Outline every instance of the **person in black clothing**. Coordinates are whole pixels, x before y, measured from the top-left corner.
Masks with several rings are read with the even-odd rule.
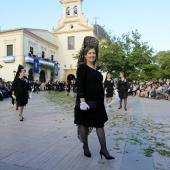
[[[46,90],[50,93],[52,89],[52,84],[50,80],[46,85]]]
[[[121,109],[122,107],[122,100],[124,100],[124,108],[127,112],[127,106],[126,108],[127,104],[128,90],[130,87],[129,83],[125,77],[125,76],[124,72],[120,72],[120,79],[119,79],[117,87],[119,94],[120,101],[120,105],[118,109]]]
[[[74,97],[76,97],[77,91],[77,80],[75,79],[73,79],[73,83],[72,86],[73,84],[73,89]]]
[[[35,88],[37,95],[40,90],[40,85],[37,79],[36,82],[35,81],[34,85]]]
[[[113,96],[114,86],[114,79],[113,81],[110,73],[107,73],[107,75],[104,83],[104,87],[106,96],[106,101],[108,105],[111,101]]]
[[[87,157],[91,157],[91,154],[89,150],[88,143],[88,135],[90,132],[90,128],[91,130],[94,126],[96,129],[97,134],[101,147],[100,154],[102,159],[102,154],[107,159],[114,159],[114,157],[111,157],[107,149],[106,144],[105,134],[104,127],[105,122],[108,120],[106,109],[109,109],[105,101],[104,103],[104,92],[103,85],[102,80],[103,82],[103,77],[101,73],[96,70],[97,66],[97,60],[98,52],[96,48],[92,46],[86,46],[83,51],[84,60],[84,64],[79,65],[78,69],[77,70],[77,96],[75,110],[75,118],[74,122],[78,127],[78,135],[79,139],[83,142],[84,155]],[[86,39],[84,41],[88,39],[84,38]]]
[[[28,102],[28,97],[29,87],[29,83],[27,77],[25,77],[25,70],[23,66],[21,65],[19,65],[17,73],[13,83],[12,86],[11,91],[12,89],[12,95],[13,99],[17,99],[16,100],[20,115],[20,121],[23,121],[23,111],[24,107]]]
[[[69,97],[70,90],[70,86],[71,86],[69,82],[68,82],[66,86],[67,97],[68,95]]]

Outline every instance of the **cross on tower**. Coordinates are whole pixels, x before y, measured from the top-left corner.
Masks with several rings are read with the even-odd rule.
[[[98,17],[96,15],[95,18],[92,18],[95,20],[95,24],[97,24]]]

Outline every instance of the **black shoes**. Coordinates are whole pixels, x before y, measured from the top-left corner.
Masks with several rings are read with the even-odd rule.
[[[110,156],[106,156],[106,154],[100,150],[100,152],[99,152],[102,160],[102,156],[104,156],[107,160],[111,160],[116,159],[114,157]]]
[[[83,145],[84,154],[85,156],[91,158],[91,154],[89,150],[87,148],[86,150],[84,146]]]
[[[104,156],[107,160],[111,160],[116,159],[114,157],[110,156],[106,156],[106,155],[101,149],[100,152],[99,152],[102,160],[102,156]],[[85,148],[83,145],[84,155],[85,156],[89,158],[91,158],[91,154],[88,148],[86,150]]]
[[[121,109],[123,107],[121,106],[117,109]]]
[[[127,111],[127,109],[128,108],[124,107],[124,110]],[[121,106],[117,109],[121,109],[123,107]]]

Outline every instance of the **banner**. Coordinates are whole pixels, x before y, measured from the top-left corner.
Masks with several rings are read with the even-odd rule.
[[[55,76],[58,76],[58,72],[59,68],[58,64],[55,64],[54,66],[54,70]]]
[[[38,59],[34,59],[34,72],[35,74],[39,74],[39,60]]]

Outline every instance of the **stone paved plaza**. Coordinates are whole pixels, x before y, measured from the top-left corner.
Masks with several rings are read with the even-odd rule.
[[[118,103],[114,103],[109,114],[109,121],[105,126],[107,141],[107,145],[110,152],[116,159],[112,161],[105,160],[105,158],[101,159],[99,154],[100,146],[94,128],[89,137],[89,146],[92,154],[92,158],[86,158],[83,154],[82,145],[77,137],[77,129],[73,122],[74,119],[73,110],[64,111],[57,105],[48,101],[44,96],[46,92],[42,92],[39,94],[34,94],[24,111],[24,121],[20,123],[18,112],[10,102],[10,99],[4,99],[4,101],[0,102],[0,170],[72,170],[155,170],[170,170],[170,157],[162,156],[155,151],[150,157],[145,156],[142,150],[154,142],[152,138],[155,140],[164,140],[166,145],[170,147],[169,137],[170,137],[168,128],[170,127],[170,102],[162,100],[154,100],[135,97],[128,97],[128,111],[121,110],[117,111]],[[161,128],[156,128],[157,132],[150,126],[155,127],[155,125],[166,128],[166,130],[158,130]]]

